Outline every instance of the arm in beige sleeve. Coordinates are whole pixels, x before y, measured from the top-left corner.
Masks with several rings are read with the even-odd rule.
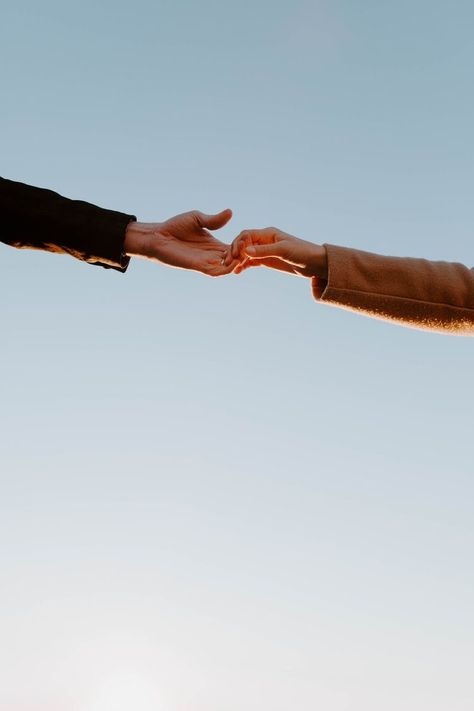
[[[388,257],[353,249],[330,245],[324,245],[327,251],[328,279],[312,278],[313,294],[317,300],[373,317],[397,323],[401,325],[455,335],[474,335],[474,269],[470,269],[462,264],[411,258]]]

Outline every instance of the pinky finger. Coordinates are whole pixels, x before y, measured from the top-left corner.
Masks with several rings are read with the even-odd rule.
[[[243,271],[249,266],[250,266],[250,261],[249,259],[245,259],[239,263],[237,263],[237,265],[234,269],[234,274],[239,274]]]

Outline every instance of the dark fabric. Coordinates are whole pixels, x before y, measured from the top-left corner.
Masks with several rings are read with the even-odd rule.
[[[80,260],[107,268],[112,268],[125,273],[131,259],[123,254],[123,247],[126,227],[130,221],[136,220],[135,216],[102,208],[86,202],[66,198],[51,190],[35,187],[6,179],[0,177],[0,240],[6,244],[19,248],[29,248],[69,254]]]

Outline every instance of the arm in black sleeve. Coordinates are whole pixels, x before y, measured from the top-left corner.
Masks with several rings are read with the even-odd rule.
[[[83,261],[124,272],[128,266],[129,258],[124,254],[123,249],[126,228],[129,222],[136,220],[135,216],[101,208],[86,202],[68,199],[50,190],[30,186],[22,183],[0,178],[0,241],[17,248],[29,248],[69,254]]]

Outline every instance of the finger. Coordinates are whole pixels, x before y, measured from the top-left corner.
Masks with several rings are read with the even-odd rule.
[[[258,259],[270,257],[285,257],[285,250],[284,245],[280,242],[265,244],[257,244],[252,240],[252,244],[245,244],[243,248],[243,253],[252,259]]]
[[[246,268],[254,266],[264,266],[271,269],[291,274],[297,274],[293,265],[290,264],[282,259],[270,257],[259,259],[252,259],[248,260],[248,265],[247,263]]]
[[[294,274],[296,273],[294,267],[281,259],[269,257],[271,258],[253,259],[247,259],[237,267],[233,272],[237,274],[249,268],[262,266],[287,273]],[[238,267],[240,271],[236,271]]]
[[[238,258],[239,252],[238,248],[235,247],[235,244],[239,238],[236,238],[233,242],[228,248],[224,256],[224,262],[227,266],[233,260]]]
[[[232,257],[235,259],[239,257],[241,254],[243,247],[249,239],[248,235],[248,231],[242,231],[238,236],[233,242],[231,246]]]
[[[247,246],[266,245],[273,245],[280,244],[279,232],[276,228],[270,227],[269,228],[246,230],[242,231],[232,244],[232,257],[237,258],[239,254],[243,257],[244,255],[253,256],[250,252],[247,251]],[[282,249],[268,254],[270,256],[283,256]]]
[[[234,258],[232,251],[232,245],[230,245],[226,251],[223,257],[223,264],[228,265],[232,262],[234,262],[238,259],[238,255]]]
[[[233,271],[236,275],[240,274],[243,270],[247,268],[248,262],[251,261],[247,259],[242,262],[239,263],[238,262]]]
[[[222,259],[222,260],[219,261],[219,267],[222,267],[223,269],[232,271],[239,264],[239,260],[230,258],[229,260],[225,254]]]
[[[226,257],[228,262],[231,258],[243,260],[246,255],[253,256],[246,250],[247,246],[264,245],[272,245],[281,243],[278,237],[279,231],[272,227],[268,228],[248,230],[243,231],[233,240],[231,247],[231,256]],[[273,253],[277,256],[283,257],[283,248]]]
[[[230,245],[229,247],[226,251],[223,256],[222,263],[227,265],[228,264],[235,259],[233,258],[232,253],[232,249]]]
[[[225,209],[219,213],[211,215],[209,215],[199,212],[197,213],[199,221],[201,227],[206,228],[213,230],[221,228],[228,223],[232,216],[232,211],[229,209]]]
[[[208,263],[207,267],[203,270],[207,275],[212,276],[222,276],[230,274],[234,270],[237,265],[237,261],[233,260],[230,264],[226,265],[221,261],[212,260],[214,261]]]

